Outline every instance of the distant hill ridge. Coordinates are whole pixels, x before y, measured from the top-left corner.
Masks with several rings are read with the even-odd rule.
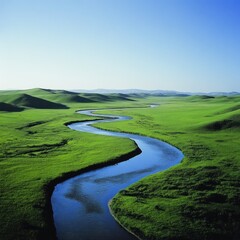
[[[14,105],[2,102],[0,102],[0,111],[13,112],[18,112],[24,110],[24,108],[18,107]]]
[[[6,109],[13,111],[17,111],[22,110],[25,108],[50,109],[66,109],[68,104],[89,103],[97,102],[118,101],[134,101],[133,99],[129,98],[129,96],[125,94],[107,94],[107,95],[92,93],[81,93],[73,92],[65,90],[60,90],[37,88],[33,88],[35,89],[20,90],[4,91],[0,91],[0,102],[3,102],[2,109]],[[2,111],[6,111],[1,109],[0,109]]]
[[[26,107],[44,109],[65,109],[68,107],[62,104],[52,102],[41,98],[35,97],[25,93],[18,93],[16,94],[0,95],[0,100],[3,102],[14,105],[20,107]]]
[[[114,93],[131,94],[140,94],[159,95],[174,95],[178,96],[178,95],[182,96],[193,95],[202,95],[215,96],[219,96],[226,95],[224,96],[240,95],[240,92],[233,91],[231,92],[207,92],[209,93],[203,92],[183,92],[171,90],[152,90],[132,89],[99,89],[87,90],[81,89],[79,90],[73,90],[71,91],[85,93],[83,92],[90,93],[94,93],[107,94]]]
[[[126,101],[133,101],[133,99],[130,99],[128,95],[124,94],[109,94],[89,93],[80,93],[71,91],[63,90],[57,90],[45,89],[38,88],[34,89],[26,90],[24,91],[28,93],[37,96],[39,96],[45,99],[54,101],[62,103],[79,103],[96,102],[115,101],[119,100]]]

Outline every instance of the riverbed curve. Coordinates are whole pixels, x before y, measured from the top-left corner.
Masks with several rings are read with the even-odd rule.
[[[138,181],[144,177],[169,168],[177,164],[182,160],[183,156],[182,152],[169,144],[156,139],[135,134],[117,132],[102,130],[92,126],[92,124],[100,122],[107,122],[129,120],[132,118],[126,116],[122,116],[99,114],[94,114],[92,110],[84,110],[77,113],[103,118],[105,119],[79,122],[69,124],[68,127],[74,130],[96,134],[126,138],[133,140],[138,146],[137,151],[120,160],[127,160],[114,165],[106,166],[99,169],[90,170],[56,185],[52,194],[51,201],[52,206],[54,223],[56,230],[57,239],[62,240],[96,240],[94,239],[115,240],[122,239],[129,240],[138,239],[119,225],[112,216],[108,207],[108,202],[121,190]]]

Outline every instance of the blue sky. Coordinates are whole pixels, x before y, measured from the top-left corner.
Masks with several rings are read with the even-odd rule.
[[[121,89],[131,88],[150,89],[163,89],[185,91],[240,91],[240,0],[50,0],[0,0],[0,89],[21,89],[37,87],[61,89],[94,89],[98,88]]]

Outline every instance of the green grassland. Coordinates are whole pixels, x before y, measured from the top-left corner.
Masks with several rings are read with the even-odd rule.
[[[55,104],[56,108],[65,108],[61,105],[64,104],[85,103],[94,103],[92,102],[99,103],[103,102],[126,101],[133,101],[128,95],[122,94],[114,94],[108,95],[89,93],[77,93],[64,90],[60,90],[42,89],[37,88],[33,89],[26,90],[10,91],[0,91],[0,101],[10,103],[14,103],[21,104],[23,100],[26,106],[27,101],[27,107],[35,107],[37,106],[28,106],[37,100],[39,104],[39,102],[49,102],[49,108],[54,108],[53,103]],[[36,99],[28,99],[30,98],[38,98]],[[39,108],[41,107],[36,107]]]
[[[37,109],[26,107],[26,105],[32,104],[31,99],[40,98],[41,89],[35,89],[35,94],[27,99],[22,105],[18,102],[18,106],[26,110],[19,112],[18,109],[12,109],[13,104],[8,109],[4,108],[0,113],[0,174],[1,178],[0,185],[1,192],[0,197],[1,206],[0,211],[1,226],[0,231],[0,239],[52,239],[51,227],[47,218],[51,215],[51,209],[47,208],[49,203],[48,194],[46,186],[52,181],[60,177],[65,173],[73,172],[96,164],[109,162],[137,149],[137,146],[130,140],[111,137],[106,137],[74,131],[64,125],[66,122],[87,120],[95,118],[84,116],[74,112],[79,109],[106,108],[129,106],[133,103],[124,102],[86,103],[72,102],[68,104],[68,109],[40,109],[36,106]],[[22,94],[29,94],[28,90],[27,92],[20,92],[0,93],[0,97],[1,101],[6,100],[12,104],[14,100]],[[58,98],[66,98],[66,93],[59,93]],[[43,106],[45,108],[51,108],[52,104]],[[43,101],[38,101],[34,103],[41,105]]]
[[[220,97],[210,98],[206,96],[180,97],[149,97],[143,98],[136,96],[116,94],[111,95],[93,94],[81,94],[58,90],[32,89],[24,91],[0,91],[0,102],[6,103],[0,106],[0,172],[1,176],[0,187],[1,191],[0,200],[1,205],[0,212],[1,222],[0,239],[44,239],[51,239],[51,226],[47,220],[50,209],[48,208],[49,200],[46,190],[48,185],[66,173],[84,169],[99,163],[105,163],[136,150],[136,145],[131,140],[89,134],[74,131],[63,125],[67,122],[94,119],[74,112],[79,109],[132,108],[128,109],[111,110],[111,113],[133,116],[132,120],[114,123],[98,124],[99,127],[119,131],[132,132],[154,137],[169,142],[182,150],[185,156],[182,163],[164,172],[150,176],[135,184],[126,190],[121,191],[112,202],[111,207],[115,216],[127,228],[143,238],[150,239],[233,239],[238,237],[240,212],[239,205],[240,201],[239,182],[239,150],[240,122],[239,97]],[[141,108],[151,103],[160,104],[155,108]],[[59,109],[59,105],[53,107],[52,103],[64,105],[63,109]],[[20,97],[21,101],[15,101]]]
[[[124,226],[132,232],[144,239],[240,239],[240,150],[240,116],[239,97],[220,97],[210,98],[202,96],[180,98],[159,98],[153,100],[160,105],[152,109],[143,109],[119,110],[115,113],[132,116],[133,120],[127,122],[109,123],[108,125],[98,124],[100,128],[137,133],[161,139],[174,145],[181,149],[185,156],[181,164],[163,172],[148,177],[120,192],[113,200],[110,205],[114,215],[120,222]]]

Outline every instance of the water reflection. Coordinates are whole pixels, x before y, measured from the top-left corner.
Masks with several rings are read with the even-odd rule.
[[[97,122],[105,122],[125,120],[131,119],[129,117],[121,116],[114,116],[114,119],[103,120],[77,123],[68,126],[75,130],[111,136],[130,138],[136,142],[142,151],[140,155],[134,157],[127,161],[122,162],[118,164],[100,169],[84,173],[76,177],[70,179],[56,186],[51,199],[54,216],[54,221],[57,232],[58,239],[65,240],[94,240],[98,239],[111,240],[132,240],[137,238],[130,234],[117,223],[109,213],[108,204],[109,200],[118,192],[135,182],[146,176],[168,168],[180,162],[183,156],[179,150],[168,144],[152,138],[131,134],[120,133],[102,130],[94,128],[90,124]],[[90,111],[83,111],[80,113],[90,114]]]
[[[142,170],[133,171],[128,173],[123,173],[118,175],[106,177],[99,178],[94,180],[95,183],[104,183],[108,182],[115,183],[124,183],[128,181],[132,178],[138,176],[140,174],[152,172],[155,168],[155,166],[153,166],[153,167]]]

